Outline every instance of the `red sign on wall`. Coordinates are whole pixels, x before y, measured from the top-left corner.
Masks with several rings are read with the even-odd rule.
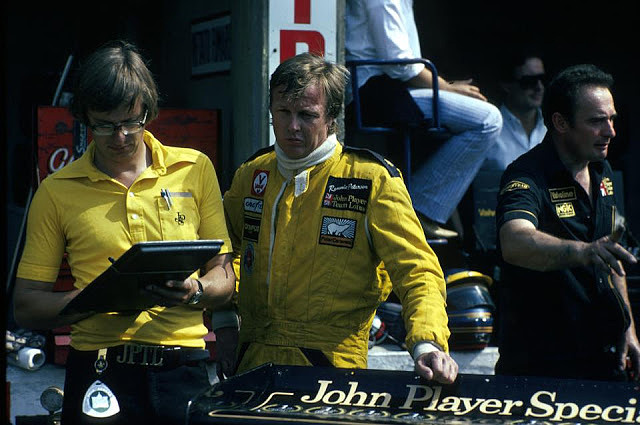
[[[37,109],[37,141],[38,181],[42,180],[49,174],[58,170],[81,155],[86,147],[86,143],[91,140],[91,132],[75,120],[67,108],[43,106]],[[193,148],[207,154],[217,168],[217,150],[219,135],[219,110],[189,109],[161,109],[157,118],[145,127],[165,145],[187,147]]]

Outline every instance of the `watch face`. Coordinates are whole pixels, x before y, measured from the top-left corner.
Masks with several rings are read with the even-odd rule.
[[[202,293],[199,289],[191,298],[189,301],[189,304],[196,304],[198,303],[200,298],[201,298]]]
[[[197,290],[187,302],[187,303],[191,305],[196,304],[198,303],[203,293],[203,287],[200,281],[196,280],[198,284],[198,288]]]

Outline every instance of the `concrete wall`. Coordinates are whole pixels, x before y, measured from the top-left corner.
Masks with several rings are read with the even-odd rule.
[[[199,76],[191,76],[191,23],[205,18],[218,16],[231,12],[231,1],[227,0],[212,1],[208,0],[197,0],[182,2],[166,0],[164,4],[163,21],[162,27],[157,35],[162,41],[159,54],[155,59],[159,64],[158,84],[165,100],[165,104],[170,107],[216,109],[220,109],[220,144],[218,148],[218,173],[223,189],[230,181],[232,174],[230,159],[232,132],[231,127],[232,106],[234,98],[232,92],[231,71]]]

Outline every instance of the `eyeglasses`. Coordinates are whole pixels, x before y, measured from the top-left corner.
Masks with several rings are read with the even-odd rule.
[[[529,75],[523,76],[516,80],[516,81],[520,86],[524,90],[528,89],[532,89],[537,87],[539,81],[544,86],[546,82],[546,74],[538,74],[536,75]]]
[[[89,126],[95,136],[110,136],[114,134],[116,130],[121,131],[125,136],[138,133],[142,130],[146,122],[147,113],[146,109],[142,120],[134,121],[129,121],[117,123],[113,123],[92,125]]]

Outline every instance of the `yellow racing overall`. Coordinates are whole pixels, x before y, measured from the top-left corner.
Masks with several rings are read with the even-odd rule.
[[[304,181],[288,180],[279,172],[273,148],[267,148],[242,165],[236,172],[231,188],[224,194],[224,207],[235,256],[239,264],[238,307],[241,319],[239,372],[270,362],[293,365],[318,365],[320,357],[335,367],[367,368],[369,330],[377,307],[394,289],[402,303],[409,351],[419,341],[432,341],[447,351],[449,333],[445,308],[445,282],[437,257],[427,243],[401,176],[397,169],[373,152],[338,146],[328,160],[312,167]]]

